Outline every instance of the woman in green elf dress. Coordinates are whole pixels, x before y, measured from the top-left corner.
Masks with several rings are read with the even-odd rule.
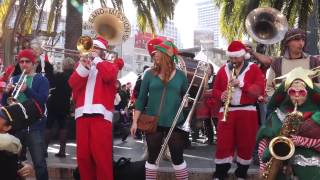
[[[266,164],[270,159],[271,155],[268,146],[271,139],[278,136],[284,121],[286,118],[288,113],[292,112],[294,108],[294,104],[297,104],[297,110],[303,114],[302,119],[295,134],[288,135],[295,147],[294,155],[288,160],[284,161],[284,165],[279,168],[276,179],[298,178],[300,180],[307,180],[320,179],[320,89],[313,84],[311,78],[316,75],[315,71],[308,70],[300,68],[296,68],[284,76],[286,79],[278,88],[273,95],[268,105],[268,109],[272,111],[267,120],[266,124],[261,127],[257,136],[257,140],[259,144],[259,148],[258,152],[260,159],[260,173],[266,172]]]

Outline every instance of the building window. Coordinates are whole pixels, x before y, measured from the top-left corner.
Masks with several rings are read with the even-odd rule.
[[[146,56],[144,56],[144,62],[147,62],[148,60]]]

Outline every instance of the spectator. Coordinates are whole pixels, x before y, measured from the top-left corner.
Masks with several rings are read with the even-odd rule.
[[[48,100],[48,118],[46,132],[46,147],[48,147],[52,134],[52,129],[55,122],[58,122],[60,147],[59,152],[54,156],[59,157],[66,157],[66,153],[67,129],[66,127],[68,118],[70,114],[70,109],[71,89],[68,84],[68,80],[72,72],[75,63],[73,59],[68,57],[63,62],[63,72],[58,72],[54,75],[54,79],[55,88],[51,90],[51,94]]]

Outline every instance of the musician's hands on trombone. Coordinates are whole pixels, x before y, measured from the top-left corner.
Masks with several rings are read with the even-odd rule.
[[[90,58],[88,57],[83,56],[81,57],[80,58],[80,62],[85,68],[90,69],[92,65],[92,62]]]

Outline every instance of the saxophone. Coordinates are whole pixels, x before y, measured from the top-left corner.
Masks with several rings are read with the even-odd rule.
[[[270,154],[272,155],[271,159],[267,162],[267,165],[262,175],[261,179],[264,180],[272,180],[276,179],[276,177],[280,169],[283,165],[283,161],[290,159],[293,155],[295,151],[295,147],[294,144],[291,139],[289,139],[290,135],[292,135],[296,134],[300,124],[303,120],[303,115],[301,112],[297,111],[297,103],[295,103],[294,111],[286,115],[282,128],[281,127],[279,136],[274,138],[270,141],[269,146]]]
[[[231,83],[231,81],[229,81],[228,85],[227,86],[227,99],[224,103],[224,107],[223,118],[221,121],[226,122],[227,116],[227,114],[229,110],[229,106],[231,101],[233,89],[233,87]],[[235,64],[232,64],[232,70],[230,80],[234,80],[233,79],[235,78],[235,68],[236,70]]]

